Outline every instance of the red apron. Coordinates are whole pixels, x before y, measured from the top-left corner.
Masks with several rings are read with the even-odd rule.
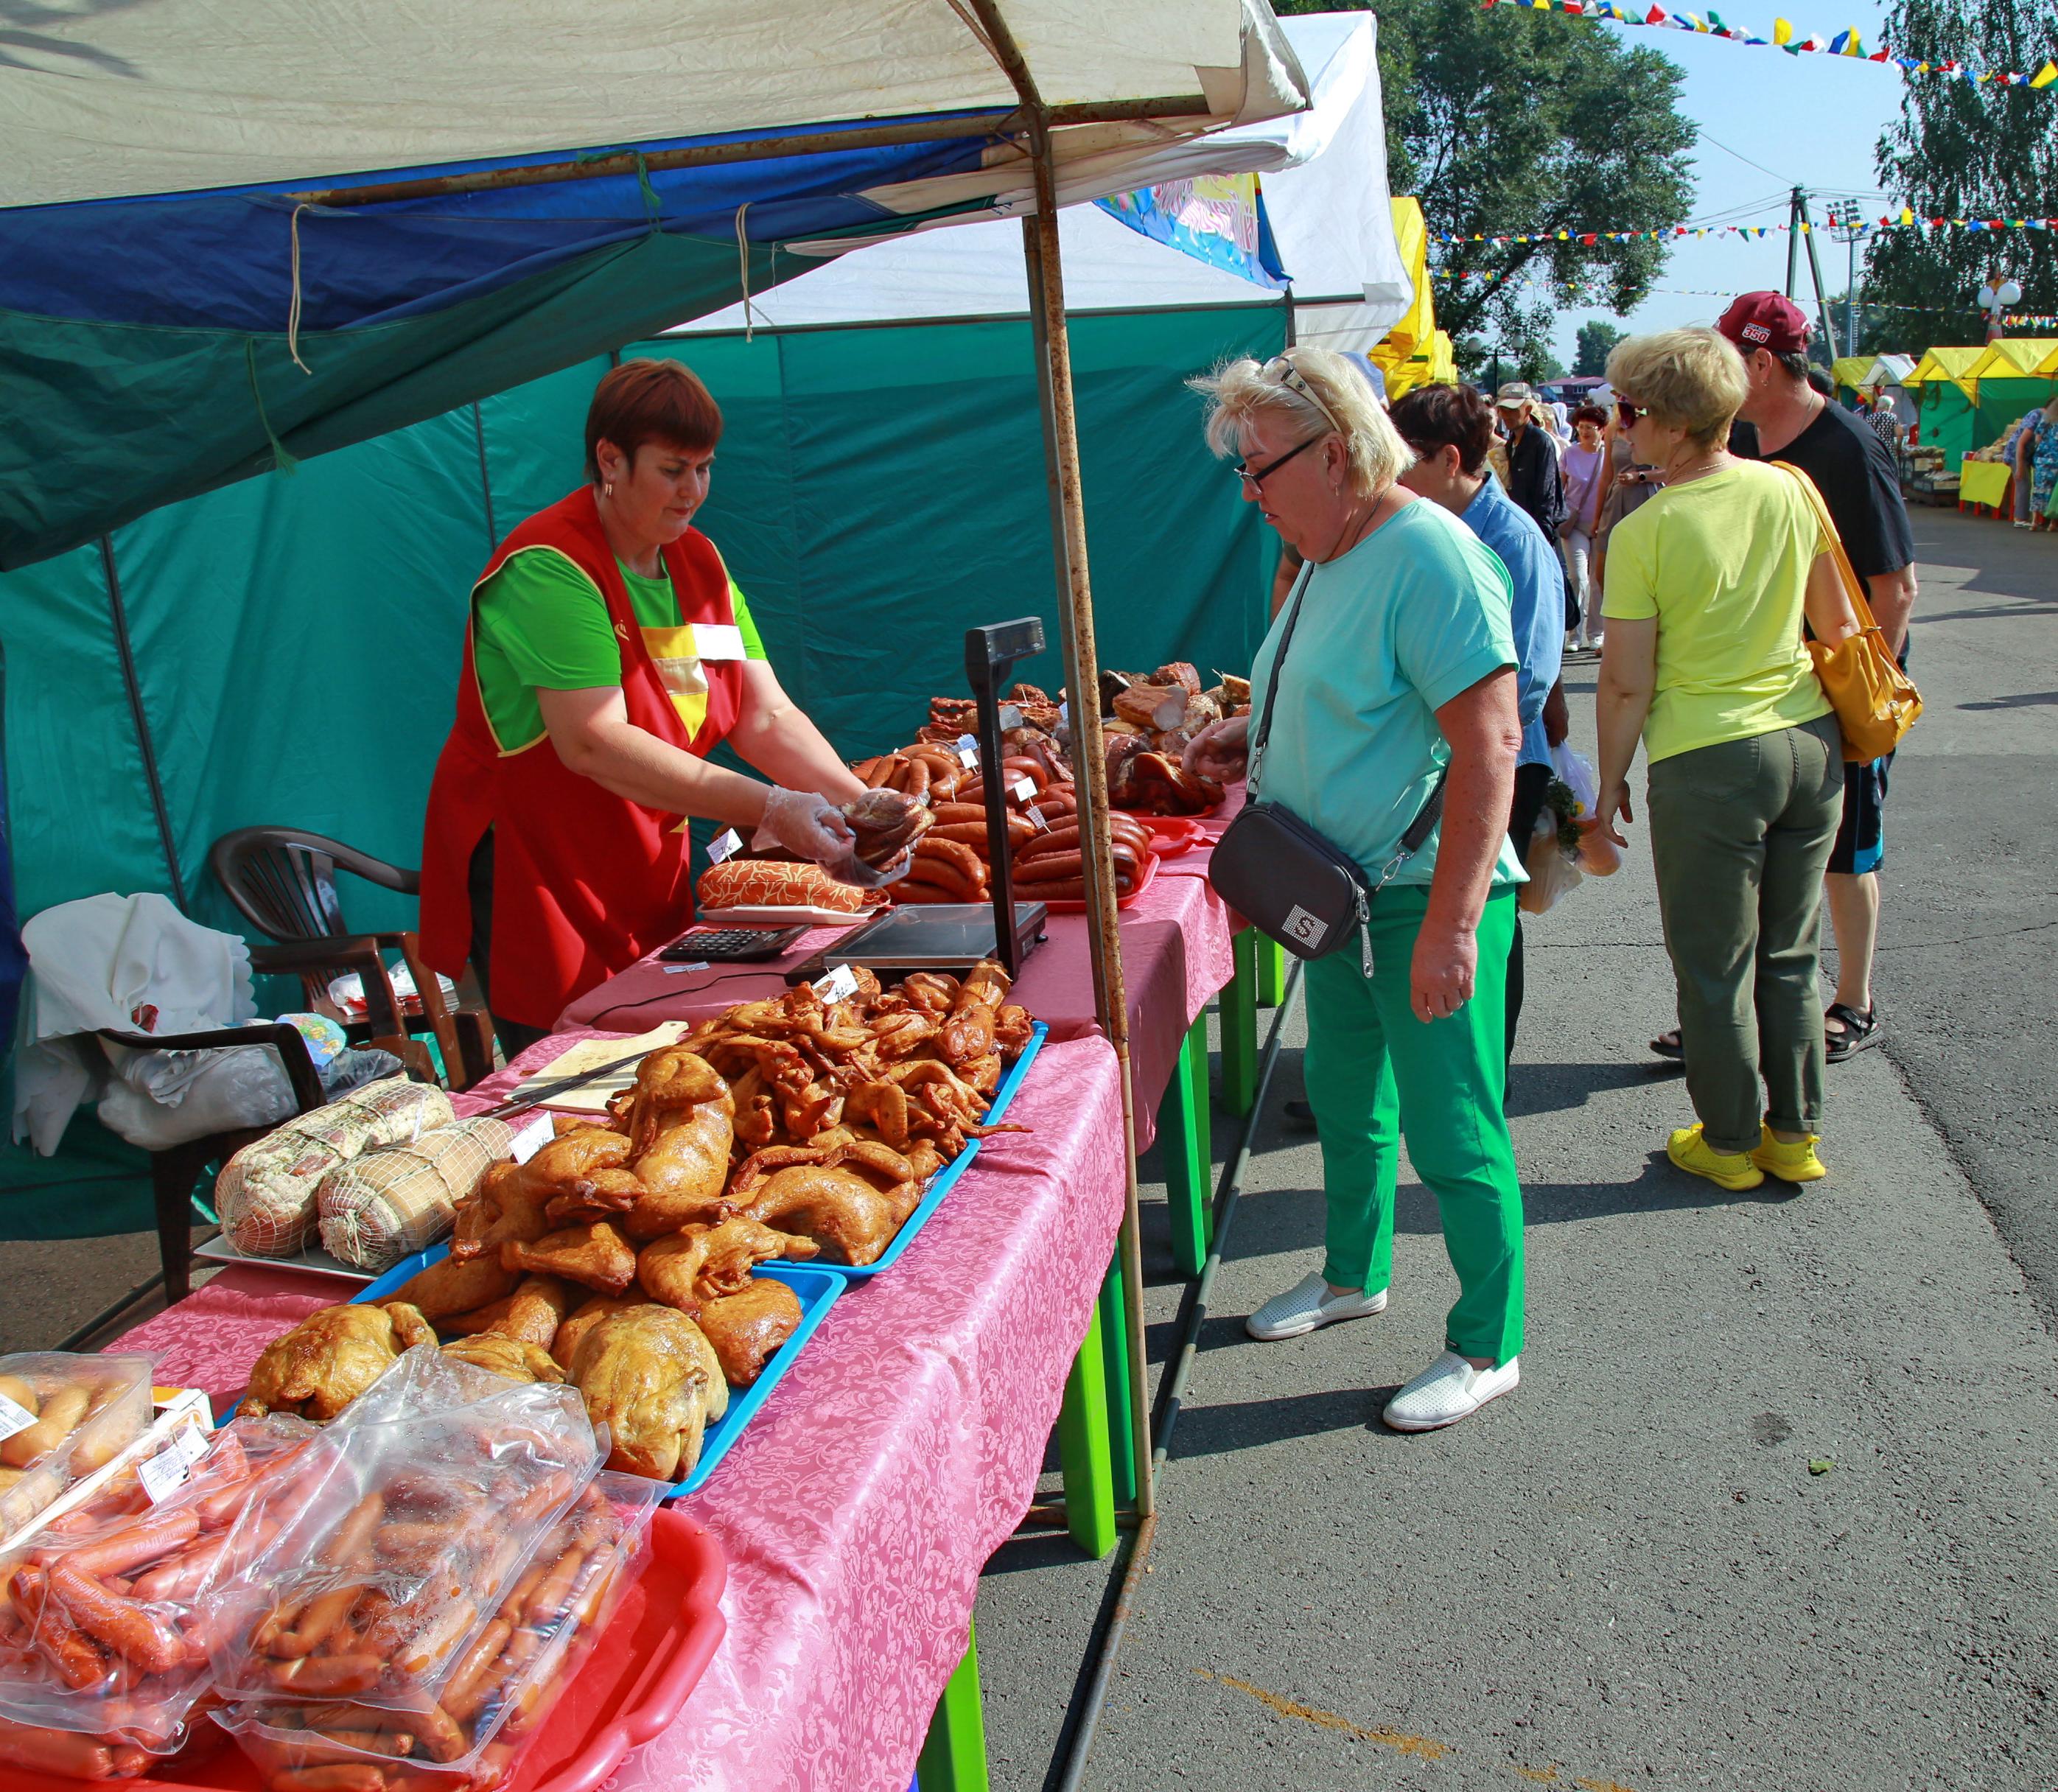
[[[421,875],[420,935],[426,963],[453,979],[461,974],[471,948],[473,923],[467,880],[472,853],[490,827],[494,835],[494,904],[489,977],[493,1012],[507,1019],[548,1028],[571,1001],[676,936],[693,915],[684,821],[614,795],[564,765],[546,737],[509,751],[495,738],[479,692],[468,624],[455,721],[437,762],[428,801]],[[728,574],[714,546],[694,529],[662,551],[678,604],[679,630],[643,629],[602,529],[592,488],[584,487],[530,518],[507,537],[473,588],[473,595],[514,554],[540,548],[560,552],[590,579],[606,602],[621,650],[622,686],[628,721],[669,744],[702,757],[730,732],[741,713],[744,676],[742,658],[701,658],[694,676],[692,626],[735,626]]]

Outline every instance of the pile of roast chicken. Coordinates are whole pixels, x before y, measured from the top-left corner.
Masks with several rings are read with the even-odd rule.
[[[671,1481],[691,1471],[705,1428],[725,1411],[730,1388],[748,1388],[802,1321],[793,1289],[753,1271],[770,1258],[864,1265],[877,1261],[919,1203],[928,1178],[978,1137],[1024,1128],[982,1123],[1004,1068],[1029,1043],[1032,1021],[990,960],[959,979],[916,972],[890,990],[860,968],[850,995],[826,1003],[811,985],[733,1007],[646,1057],[605,1121],[570,1121],[526,1162],[496,1164],[459,1210],[451,1252],[377,1303],[324,1309],[268,1347],[253,1371],[243,1412],[292,1411],[317,1421],[333,1418],[411,1345],[439,1340],[451,1355],[519,1381],[573,1382],[614,1440],[609,1466]]]

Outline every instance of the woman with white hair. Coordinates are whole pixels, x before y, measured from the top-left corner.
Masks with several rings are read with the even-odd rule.
[[[1304,348],[1265,364],[1240,360],[1193,383],[1211,400],[1207,436],[1218,454],[1238,454],[1242,492],[1307,563],[1253,667],[1253,713],[1278,691],[1258,773],[1263,793],[1349,855],[1376,893],[1369,908],[1370,975],[1355,947],[1307,962],[1307,1091],[1321,1139],[1328,1211],[1326,1262],[1246,1321],[1253,1337],[1277,1340],[1385,1309],[1388,1301],[1399,1137],[1404,1134],[1415,1169],[1436,1197],[1461,1294],[1446,1321],[1444,1353],[1398,1390],[1383,1416],[1395,1429],[1425,1430],[1453,1423],[1517,1384],[1523,1324],[1523,1207],[1504,1110],[1504,979],[1523,870],[1505,835],[1520,743],[1509,580],[1500,562],[1450,513],[1396,483],[1412,457],[1366,386],[1338,356]],[[1249,721],[1214,725],[1189,748],[1189,765],[1219,778],[1243,773]],[[1442,821],[1411,858],[1399,844],[1442,780]]]

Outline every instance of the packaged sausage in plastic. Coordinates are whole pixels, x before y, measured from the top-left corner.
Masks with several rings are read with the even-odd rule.
[[[190,1449],[168,1448],[163,1460],[122,1469],[87,1500],[0,1559],[0,1764],[100,1780],[132,1778],[186,1746],[195,1711],[210,1688],[208,1589],[262,1547],[264,1532],[238,1529],[238,1520],[270,1476],[291,1481],[298,1452],[316,1430],[295,1417],[239,1420],[209,1437],[195,1428]]]
[[[279,1527],[234,1580],[217,1589],[211,1635],[216,1687],[224,1701],[304,1706],[343,1701],[425,1720],[533,1556],[597,1474],[606,1456],[576,1388],[549,1384],[515,1384],[423,1345],[409,1351],[314,1441],[292,1486],[268,1496],[244,1522]]]
[[[0,1548],[78,1480],[104,1467],[149,1425],[153,1414],[152,1357],[35,1353],[0,1356]]]
[[[487,1622],[453,1661],[440,1686],[399,1702],[307,1697],[296,1702],[240,1702],[217,1715],[272,1792],[322,1787],[334,1792],[485,1792],[503,1782],[609,1623],[621,1595],[640,1570],[648,1524],[664,1489],[642,1476],[602,1472],[538,1541],[518,1576],[486,1615]]]

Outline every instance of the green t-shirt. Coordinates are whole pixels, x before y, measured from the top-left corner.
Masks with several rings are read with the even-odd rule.
[[[1498,670],[1518,665],[1511,622],[1512,585],[1502,562],[1456,518],[1433,502],[1414,501],[1342,557],[1311,570],[1259,773],[1261,797],[1278,801],[1351,856],[1377,880],[1450,757],[1434,710]],[[1261,717],[1288,608],[1284,606],[1253,665],[1252,716]],[[1433,872],[1440,829],[1396,875],[1396,884],[1427,884]],[[1503,832],[1495,883],[1519,884],[1527,876]]]
[[[1813,507],[1791,475],[1763,463],[1746,462],[1656,495],[1614,526],[1608,548],[1603,614],[1607,619],[1658,620],[1655,692],[1643,733],[1647,757],[1653,762],[1712,745],[1758,736],[1807,722],[1830,711],[1801,633],[1807,577],[1816,557],[1829,547]]]
[[[487,720],[503,752],[513,753],[533,744],[545,733],[536,689],[567,690],[619,685],[623,677],[620,650],[604,601],[585,574],[562,554],[548,549],[518,552],[479,589],[475,604],[474,660]],[[673,630],[679,627],[677,602],[668,576],[646,578],[617,560],[635,614],[644,629]],[[764,661],[767,657],[742,593],[731,579],[729,590],[745,659]]]

